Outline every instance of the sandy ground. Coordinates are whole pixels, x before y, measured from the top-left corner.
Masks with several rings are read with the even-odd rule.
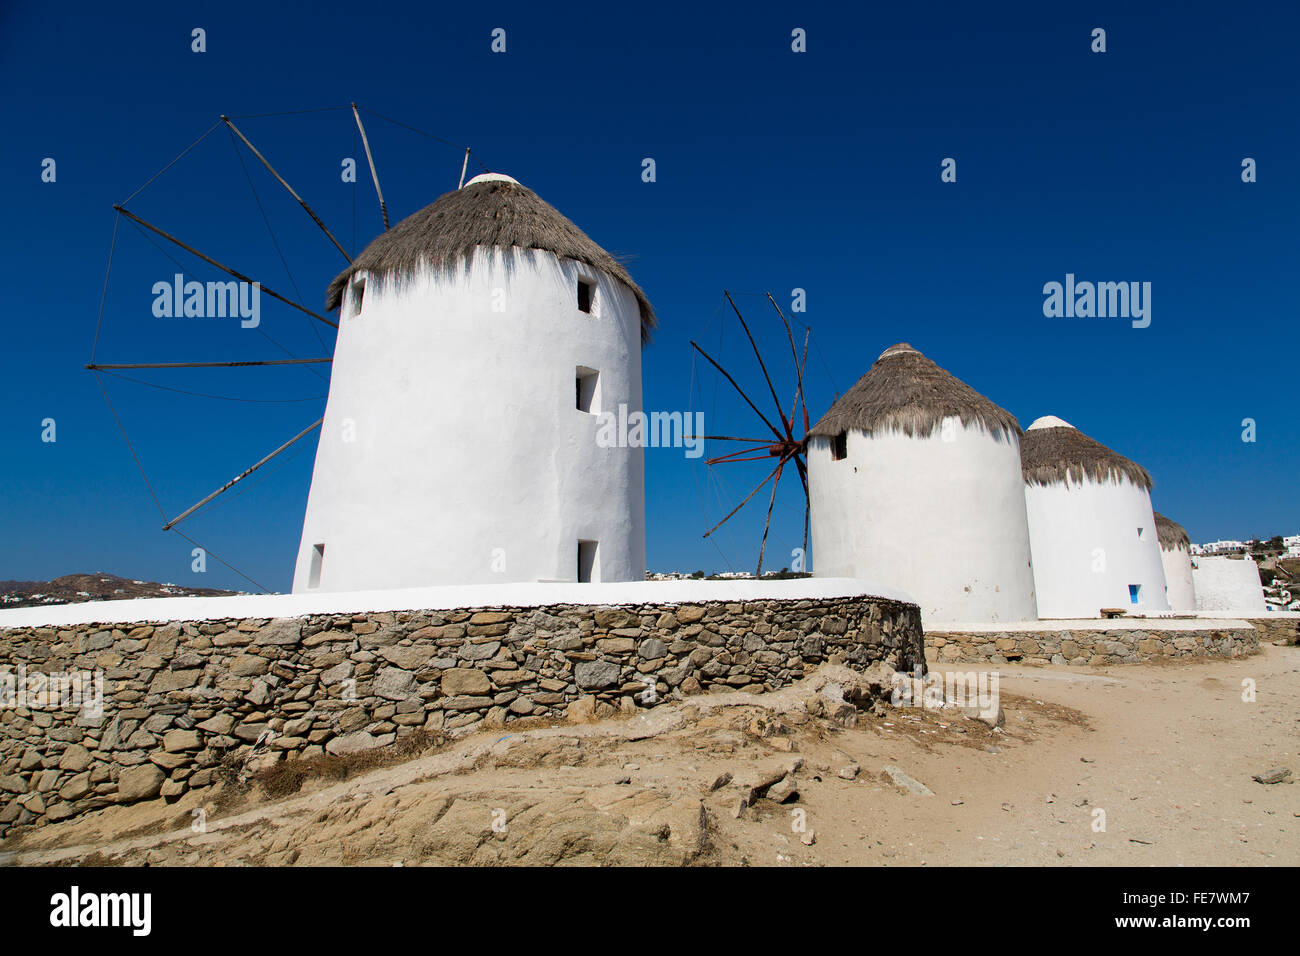
[[[110,809],[13,838],[0,847],[0,863],[167,865],[311,864],[918,865],[1300,865],[1300,787],[1256,783],[1251,776],[1281,766],[1300,777],[1300,648],[1266,646],[1258,656],[1236,661],[1190,661],[1096,669],[999,667],[1005,725],[995,730],[954,710],[890,709],[882,715],[836,708],[826,682],[852,680],[851,673],[829,666],[799,685],[770,695],[717,694],[657,707],[631,718],[516,732],[481,732],[424,755],[339,782],[313,779],[291,797],[271,801],[260,789]],[[764,787],[786,774],[798,794],[779,804]],[[928,796],[899,785],[886,766],[921,783]],[[1255,682],[1256,700],[1242,701],[1243,680]],[[948,665],[938,670],[971,672],[973,665]]]

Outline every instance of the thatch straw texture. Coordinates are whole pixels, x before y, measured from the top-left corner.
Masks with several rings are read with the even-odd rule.
[[[327,310],[337,309],[351,277],[361,269],[382,280],[413,275],[421,265],[447,272],[470,262],[477,247],[547,251],[559,258],[580,261],[622,282],[635,294],[640,310],[643,343],[657,322],[648,299],[623,266],[561,213],[529,189],[513,181],[495,180],[469,184],[446,194],[374,239],[329,285],[326,298]]]
[[[900,431],[910,436],[930,436],[946,417],[959,417],[964,425],[978,424],[991,433],[1000,431],[1018,435],[1022,432],[1015,417],[940,367],[905,342],[886,350],[854,386],[840,398],[809,432],[810,436],[832,436],[853,429],[872,434],[884,431]]]
[[[1136,485],[1149,491],[1153,483],[1149,473],[1143,468],[1072,427],[1032,427],[1025,432],[1021,442],[1022,472],[1026,484],[1046,485],[1065,482],[1081,483],[1086,479],[1101,483],[1111,480],[1119,481],[1126,477]]]
[[[1180,548],[1190,551],[1190,540],[1188,534],[1182,526],[1158,512],[1154,514],[1159,542],[1163,550],[1171,551]]]

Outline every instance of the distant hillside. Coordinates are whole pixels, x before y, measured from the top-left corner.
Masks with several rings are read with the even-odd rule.
[[[148,582],[126,579],[114,575],[97,572],[65,575],[49,581],[0,581],[0,608],[14,608],[97,601],[143,598],[192,596],[224,596],[241,593],[216,589],[187,587],[169,583]]]

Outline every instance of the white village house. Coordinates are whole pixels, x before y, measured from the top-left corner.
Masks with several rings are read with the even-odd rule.
[[[1258,566],[1249,554],[1239,558],[1220,555],[1197,557],[1193,571],[1198,611],[1209,613],[1223,613],[1242,616],[1263,614],[1267,611]]]
[[[1013,416],[905,343],[888,348],[860,380],[809,430],[808,458],[812,543],[817,575],[882,581],[906,590],[919,602],[925,627],[940,622],[1001,622],[1034,620],[1037,616],[1021,470],[1020,427]]]
[[[1118,609],[1134,613],[1162,614],[1170,610],[1156,522],[1149,495],[1152,481],[1145,469],[1085,435],[1061,419],[1049,415],[1035,421],[1025,433],[1021,444],[1025,504],[1027,512],[1039,614],[1044,619],[1098,617],[1102,609]]]
[[[641,347],[655,321],[650,303],[623,267],[562,214],[509,176],[485,173],[403,220],[375,239],[329,287],[328,304],[340,318],[333,369],[295,570],[293,591],[334,591],[508,582],[642,580],[645,570],[643,450],[638,447],[603,447],[596,437],[602,409],[642,410]]]
[[[1198,554],[1210,554],[1208,555],[1242,553],[1247,550],[1249,542],[1234,540],[1221,540],[1193,546],[1193,553]]]

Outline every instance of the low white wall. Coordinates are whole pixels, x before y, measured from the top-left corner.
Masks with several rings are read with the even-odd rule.
[[[1238,615],[1264,615],[1268,613],[1257,566],[1254,560],[1248,557],[1237,559],[1225,557],[1197,557],[1193,573],[1198,610],[1211,612],[1228,611]]]
[[[94,623],[104,624],[290,617],[314,614],[352,614],[382,611],[427,610],[492,607],[531,607],[562,604],[577,605],[686,604],[870,596],[915,604],[914,599],[901,590],[855,579],[837,578],[805,578],[785,580],[692,581],[651,581],[593,584],[559,583],[524,583],[435,587],[371,591],[166,598],[95,602],[15,609],[0,611],[0,628],[35,627],[64,627]]]
[[[1219,628],[1228,629],[1250,627],[1249,621],[1223,616],[1199,615],[1192,618],[1168,618],[1064,619],[996,624],[980,623],[955,623],[945,625],[934,633],[1038,633],[1088,631],[1152,631],[1173,632],[1200,631]]]

